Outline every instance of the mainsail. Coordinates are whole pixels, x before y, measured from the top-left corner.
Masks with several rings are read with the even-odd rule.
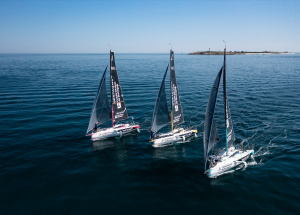
[[[107,67],[106,67],[99,85],[94,101],[91,114],[89,125],[87,131],[87,133],[91,131],[96,123],[99,124],[101,124],[111,119],[110,114],[111,111],[109,101],[108,101],[106,88],[105,81],[105,77],[107,69]]]
[[[175,126],[184,122],[184,119],[181,104],[179,94],[176,77],[175,71],[174,58],[174,53],[171,49],[170,54],[170,77],[171,95],[171,113],[173,117],[173,126]]]
[[[151,130],[155,133],[160,129],[167,125],[171,121],[170,118],[168,110],[166,95],[165,88],[165,80],[169,65],[168,66],[165,73],[165,74],[163,78],[159,92],[157,97],[153,115]]]
[[[114,52],[110,52],[110,69],[111,89],[111,98],[113,121],[118,121],[129,118],[128,117],[128,116],[126,108],[124,101],[122,92],[117,72],[115,61]]]
[[[212,88],[210,93],[207,105],[205,118],[204,131],[203,141],[204,143],[204,154],[205,170],[207,161],[208,153],[219,140],[219,135],[218,137],[217,129],[214,122],[214,114],[217,98],[220,83],[223,67],[222,67],[219,72],[215,80]]]

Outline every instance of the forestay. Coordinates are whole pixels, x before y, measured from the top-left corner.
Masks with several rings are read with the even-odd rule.
[[[205,118],[204,131],[203,141],[204,143],[204,154],[205,170],[207,161],[208,153],[219,140],[219,135],[218,137],[217,129],[214,122],[214,114],[217,98],[220,83],[223,67],[222,67],[217,76],[215,80],[212,88],[210,93],[207,105]]]
[[[108,67],[106,67],[98,88],[94,101],[91,114],[89,125],[87,131],[87,133],[91,131],[93,128],[95,123],[100,124],[101,124],[111,119],[110,113],[111,111],[109,102],[107,96],[106,86],[105,83],[105,79],[107,68]]]
[[[128,117],[128,116],[126,108],[123,97],[122,91],[120,85],[115,62],[114,52],[110,52],[110,69],[111,89],[111,98],[113,117],[113,121],[118,121],[129,118]]]
[[[175,126],[184,122],[184,119],[181,105],[177,83],[175,71],[174,58],[174,53],[171,49],[170,54],[170,78],[171,96],[171,109],[173,117],[173,126]]]
[[[167,73],[169,65],[168,66],[162,81],[161,85],[156,101],[153,115],[152,122],[151,130],[155,133],[159,130],[171,122],[170,117],[168,110],[166,95],[165,88],[165,80]]]

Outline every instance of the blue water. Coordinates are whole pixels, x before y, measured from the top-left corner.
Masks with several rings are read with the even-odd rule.
[[[141,127],[141,132],[118,139],[93,142],[85,135],[95,94],[101,77],[106,66],[109,62],[109,54],[75,55],[53,54],[0,54],[0,214],[221,214],[298,214],[300,207],[299,169],[300,155],[300,147],[298,141],[300,137],[300,54],[280,55],[251,55],[227,56],[227,82],[228,96],[237,144],[242,143],[255,149],[254,160],[249,159],[247,168],[223,175],[215,179],[208,179],[203,173],[203,125],[206,106],[212,84],[223,62],[223,56],[194,56],[175,54],[175,64],[180,95],[186,122],[184,126],[191,124],[198,129],[198,138],[182,144],[156,149],[151,146],[148,130],[151,124],[153,108],[161,81],[169,60],[169,54],[115,54],[116,62],[123,93],[128,112]],[[221,101],[217,105],[220,115],[220,138],[224,139]],[[167,81],[167,94],[169,89]]]

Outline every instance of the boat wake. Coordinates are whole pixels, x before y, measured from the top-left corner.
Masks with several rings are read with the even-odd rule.
[[[263,164],[267,159],[267,157],[276,153],[279,151],[281,151],[283,147],[282,146],[281,144],[277,144],[276,141],[278,138],[282,138],[286,139],[287,137],[287,131],[285,128],[285,130],[276,136],[271,139],[266,145],[263,145],[258,148],[253,155],[253,159],[256,158],[260,159],[259,160],[257,164],[257,162],[255,162],[256,164],[255,165],[259,164]],[[257,132],[257,130],[254,135],[253,134],[251,138],[248,139],[252,139]],[[255,143],[254,146],[256,145],[257,146]],[[268,128],[270,128],[269,126]],[[255,139],[257,139],[256,137]]]
[[[278,144],[274,143],[274,140],[280,137],[284,138],[285,140],[287,137],[287,135],[286,128],[283,132],[271,139],[267,145],[265,146],[261,146],[254,155],[254,157],[257,157],[266,155],[271,154],[271,153],[270,149],[279,147],[281,145],[276,145]]]

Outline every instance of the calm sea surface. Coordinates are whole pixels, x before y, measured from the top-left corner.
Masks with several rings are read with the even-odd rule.
[[[300,209],[300,80],[300,54],[280,55],[255,55],[227,56],[227,90],[237,144],[241,143],[255,149],[254,160],[249,159],[247,168],[223,175],[215,179],[209,179],[204,175],[203,146],[203,128],[204,116],[208,98],[213,82],[223,62],[223,56],[194,56],[175,54],[176,73],[186,126],[190,123],[198,128],[198,138],[182,144],[156,149],[151,146],[148,129],[150,129],[155,100],[166,68],[169,62],[169,54],[116,54],[116,63],[123,93],[128,112],[141,127],[142,132],[116,139],[93,142],[85,135],[95,94],[101,77],[106,66],[109,62],[109,54],[76,55],[52,54],[0,54],[0,214],[178,214],[298,214]],[[222,93],[217,106],[220,138],[224,140],[222,113]],[[169,78],[165,85],[169,96]]]

